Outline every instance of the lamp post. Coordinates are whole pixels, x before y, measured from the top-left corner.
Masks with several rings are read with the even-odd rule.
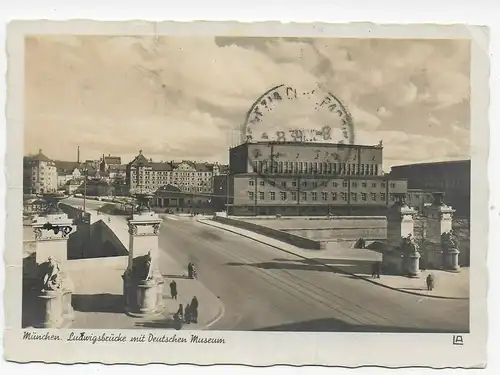
[[[83,171],[84,173],[84,194],[83,199],[84,197],[83,206],[83,211],[85,214],[86,210],[86,202],[87,188],[88,170],[86,167]]]
[[[228,217],[229,209],[229,173],[230,172],[226,173],[226,187],[225,191],[226,195],[226,214]]]

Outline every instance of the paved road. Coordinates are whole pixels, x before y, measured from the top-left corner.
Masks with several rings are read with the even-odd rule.
[[[324,266],[306,263],[300,258],[232,233],[197,222],[193,219],[172,216],[165,219],[160,230],[160,247],[181,264],[196,263],[200,281],[219,297],[225,306],[225,316],[210,329],[219,330],[289,330],[312,331],[461,332],[468,332],[469,302],[462,300],[441,300],[410,295],[386,289],[364,281],[333,273]],[[87,208],[96,209],[106,203],[87,200]],[[81,205],[81,199],[68,199],[68,203]]]
[[[210,329],[223,330],[284,330],[317,331],[460,332],[468,332],[469,306],[468,301],[439,300],[410,295],[386,289],[364,281],[333,273],[324,266],[306,263],[299,258],[232,233],[208,226],[191,219],[173,219],[164,220],[160,233],[160,247],[181,263],[186,265],[190,260],[197,265],[200,280],[222,300],[226,310],[224,317]]]

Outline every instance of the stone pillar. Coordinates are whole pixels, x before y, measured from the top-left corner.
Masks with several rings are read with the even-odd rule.
[[[449,256],[448,251],[443,251],[441,242],[443,233],[448,233],[452,228],[452,220],[455,210],[443,203],[443,193],[434,193],[434,201],[432,205],[427,207],[425,211],[426,221],[425,244],[425,249],[429,265],[431,265],[437,268],[449,268],[453,269],[455,262],[458,264],[458,250],[452,254],[454,259],[452,266],[451,261],[446,261]]]
[[[395,268],[394,271],[407,275],[418,275],[420,254],[416,257],[409,257],[408,253],[403,251],[401,247],[403,238],[414,235],[414,217],[417,211],[407,206],[404,200],[404,194],[397,194],[395,204],[389,208],[387,215],[387,249],[388,253],[384,255],[383,260],[384,267],[387,266],[391,268]]]
[[[387,216],[387,242],[389,246],[395,248],[400,246],[402,237],[407,237],[409,234],[414,235],[414,217],[417,212],[406,205],[401,196],[396,198],[400,198],[391,208],[390,206]]]
[[[55,213],[49,213],[43,216],[37,216],[31,224],[35,234],[36,248],[36,263],[39,264],[44,262],[51,256],[53,257],[63,264],[67,261],[68,257],[67,250],[68,252],[67,243],[70,234],[73,230],[73,220],[68,218],[67,214],[60,212]]]
[[[124,284],[125,312],[130,316],[139,317],[160,314],[163,308],[163,289],[164,283],[163,278],[159,269],[159,256],[158,241],[159,229],[162,219],[155,213],[151,211],[144,211],[133,215],[128,221],[129,231],[129,255],[128,266],[123,276]]]

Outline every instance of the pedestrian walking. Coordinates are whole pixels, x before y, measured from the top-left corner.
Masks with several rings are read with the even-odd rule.
[[[380,275],[382,270],[382,264],[381,262],[377,262],[376,265],[376,276],[379,280],[380,279]]]
[[[427,289],[428,291],[432,291],[435,285],[434,275],[431,273],[427,276],[426,281]]]
[[[191,311],[190,304],[188,303],[185,308],[184,313],[184,321],[187,325],[188,324],[191,322]]]
[[[197,323],[198,313],[198,305],[199,307],[198,301],[196,296],[194,296],[191,301],[190,308],[191,306],[191,318],[194,323]]]
[[[193,264],[190,262],[188,265],[188,278],[190,278],[190,280],[193,276]]]
[[[178,291],[177,290],[177,285],[174,279],[170,284],[170,286],[171,298],[177,300]]]
[[[380,278],[381,268],[381,262],[377,262],[372,265],[372,278]]]
[[[184,309],[182,304],[179,304],[178,310],[177,311],[174,315],[174,321],[182,323],[184,320]]]

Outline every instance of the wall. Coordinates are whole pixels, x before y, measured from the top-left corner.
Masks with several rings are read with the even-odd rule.
[[[262,218],[242,219],[245,221],[285,232],[317,241],[324,241],[328,242],[337,241],[353,241],[362,238],[368,241],[381,241],[387,239],[387,219],[383,216],[370,216],[366,217],[360,216],[339,216],[330,218],[311,218],[307,219],[299,218],[281,218],[278,220],[274,219]]]
[[[251,168],[248,162],[248,149],[246,144],[243,144],[229,150],[229,161],[230,159],[229,168],[230,174],[239,173],[243,173],[250,172]]]
[[[74,219],[80,216],[81,210],[80,210],[77,208],[61,202],[59,204],[59,208],[65,213],[67,214],[70,219]]]
[[[79,271],[86,268],[93,269],[97,267],[112,269],[121,269],[125,270],[128,265],[128,256],[114,256],[116,257],[100,258],[81,259],[69,260],[66,264],[66,268],[68,271],[75,270]]]
[[[318,250],[323,248],[324,244],[320,243],[319,241],[315,241],[292,234],[284,232],[278,230],[252,223],[218,216],[214,216],[213,220],[229,225],[237,227],[244,229],[288,243],[292,245],[308,249],[314,249]]]

